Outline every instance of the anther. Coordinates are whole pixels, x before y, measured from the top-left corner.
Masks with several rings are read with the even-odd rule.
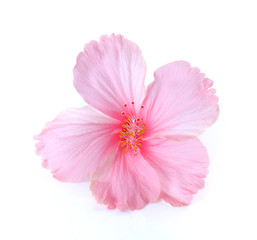
[[[127,104],[122,105],[125,107],[127,107]]]
[[[139,120],[143,119],[139,117],[136,118],[128,116],[127,115],[127,119],[125,119],[123,125],[122,123],[122,128],[119,133],[119,137],[121,138],[119,144],[123,149],[122,153],[126,153],[131,148],[136,156],[137,152],[142,145],[143,140],[145,131],[146,131],[145,124]],[[125,115],[125,112],[122,112],[122,115]]]
[[[144,108],[143,104],[141,107],[142,108]]]
[[[134,104],[133,100],[131,103],[132,104]]]
[[[123,111],[121,114],[122,116],[126,114],[124,113]]]

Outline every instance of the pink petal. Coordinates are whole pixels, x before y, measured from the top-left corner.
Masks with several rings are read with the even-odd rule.
[[[141,149],[142,156],[154,167],[158,173],[161,183],[162,192],[161,193],[161,198],[174,206],[179,206],[188,205],[196,192],[204,186],[204,182],[203,178],[205,178],[208,172],[209,159],[208,154],[205,148],[197,138],[188,139],[183,141],[178,141],[159,138],[146,139]]]
[[[128,104],[129,111],[137,111],[140,107],[145,95],[144,79],[146,70],[145,62],[137,45],[118,35],[113,35],[109,36],[102,36],[99,43],[95,41],[92,41],[85,45],[84,51],[79,54],[77,58],[77,63],[74,69],[74,86],[87,103],[104,113],[119,120],[124,109],[124,104]],[[134,101],[134,105],[130,104]]]
[[[214,84],[210,79],[206,78],[203,73],[200,73],[200,70],[196,68],[191,68],[189,63],[182,61],[177,61],[161,67],[155,73],[155,81],[147,88],[147,96],[144,102],[144,107],[142,114],[147,124],[148,133],[153,135],[178,136],[195,136],[201,133],[215,122],[219,114],[218,99],[213,88],[209,88]]]
[[[118,137],[118,132],[120,128],[120,122],[103,115],[90,107],[87,107],[79,109],[70,109],[59,114],[55,120],[48,123],[41,133],[34,138],[39,141],[36,146],[38,154],[43,157],[43,167],[50,169],[54,177],[62,181],[77,182],[85,180],[106,160],[110,152],[117,147]]]
[[[139,153],[135,157],[132,152],[122,153],[119,149],[118,152],[113,153],[97,172],[93,175],[93,179],[91,185],[91,189],[95,197],[98,201],[108,205],[109,209],[119,208],[121,210],[125,210],[129,209],[131,210],[143,208],[148,202],[155,202],[159,199],[160,193],[160,183],[156,172],[143,158]]]

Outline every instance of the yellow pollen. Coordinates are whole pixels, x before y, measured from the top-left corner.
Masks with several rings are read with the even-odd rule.
[[[128,115],[127,119],[124,120],[124,124],[122,124],[122,129],[119,136],[120,136],[121,140],[119,141],[119,145],[123,148],[122,153],[127,153],[129,149],[130,147],[135,155],[137,155],[138,147],[139,149],[142,145],[143,140],[145,131],[146,131],[145,124],[142,122],[143,118],[139,118],[129,117]]]

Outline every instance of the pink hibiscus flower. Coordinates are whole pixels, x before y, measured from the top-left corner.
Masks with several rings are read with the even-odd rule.
[[[84,51],[77,56],[77,63],[74,69],[74,85],[80,95],[90,106],[66,110],[58,115],[56,119],[48,123],[40,134],[35,137],[39,141],[36,146],[38,154],[42,156],[44,167],[51,170],[54,177],[61,181],[78,182],[91,179],[91,190],[97,201],[107,204],[109,209],[141,209],[148,203],[152,203],[162,199],[174,206],[183,206],[189,204],[194,194],[204,186],[204,179],[208,171],[209,160],[206,149],[196,137],[215,122],[219,114],[218,99],[212,86],[213,82],[196,68],[192,68],[189,63],[182,61],[173,62],[159,68],[154,73],[155,80],[145,90],[144,81],[146,70],[145,62],[137,45],[121,36],[114,34],[110,36],[102,36],[99,42],[93,41],[85,45]]]

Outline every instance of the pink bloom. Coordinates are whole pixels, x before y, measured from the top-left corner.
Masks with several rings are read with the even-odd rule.
[[[46,125],[42,132],[35,137],[39,141],[36,146],[38,154],[42,155],[44,167],[51,170],[54,177],[61,181],[78,182],[91,179],[91,190],[97,201],[104,203],[111,209],[116,208],[123,209],[142,209],[148,202],[152,203],[162,199],[174,206],[181,206],[188,205],[197,191],[203,187],[209,162],[207,151],[200,141],[196,137],[215,122],[219,114],[218,99],[212,86],[213,82],[196,68],[192,68],[189,63],[182,61],[173,62],[159,68],[154,73],[155,80],[145,90],[144,81],[146,70],[145,62],[137,45],[121,36],[112,34],[110,37],[102,35],[100,42],[92,41],[85,45],[84,51],[78,55],[77,63],[74,69],[74,85],[78,92],[89,105],[83,108],[70,109],[59,114],[56,119]]]

